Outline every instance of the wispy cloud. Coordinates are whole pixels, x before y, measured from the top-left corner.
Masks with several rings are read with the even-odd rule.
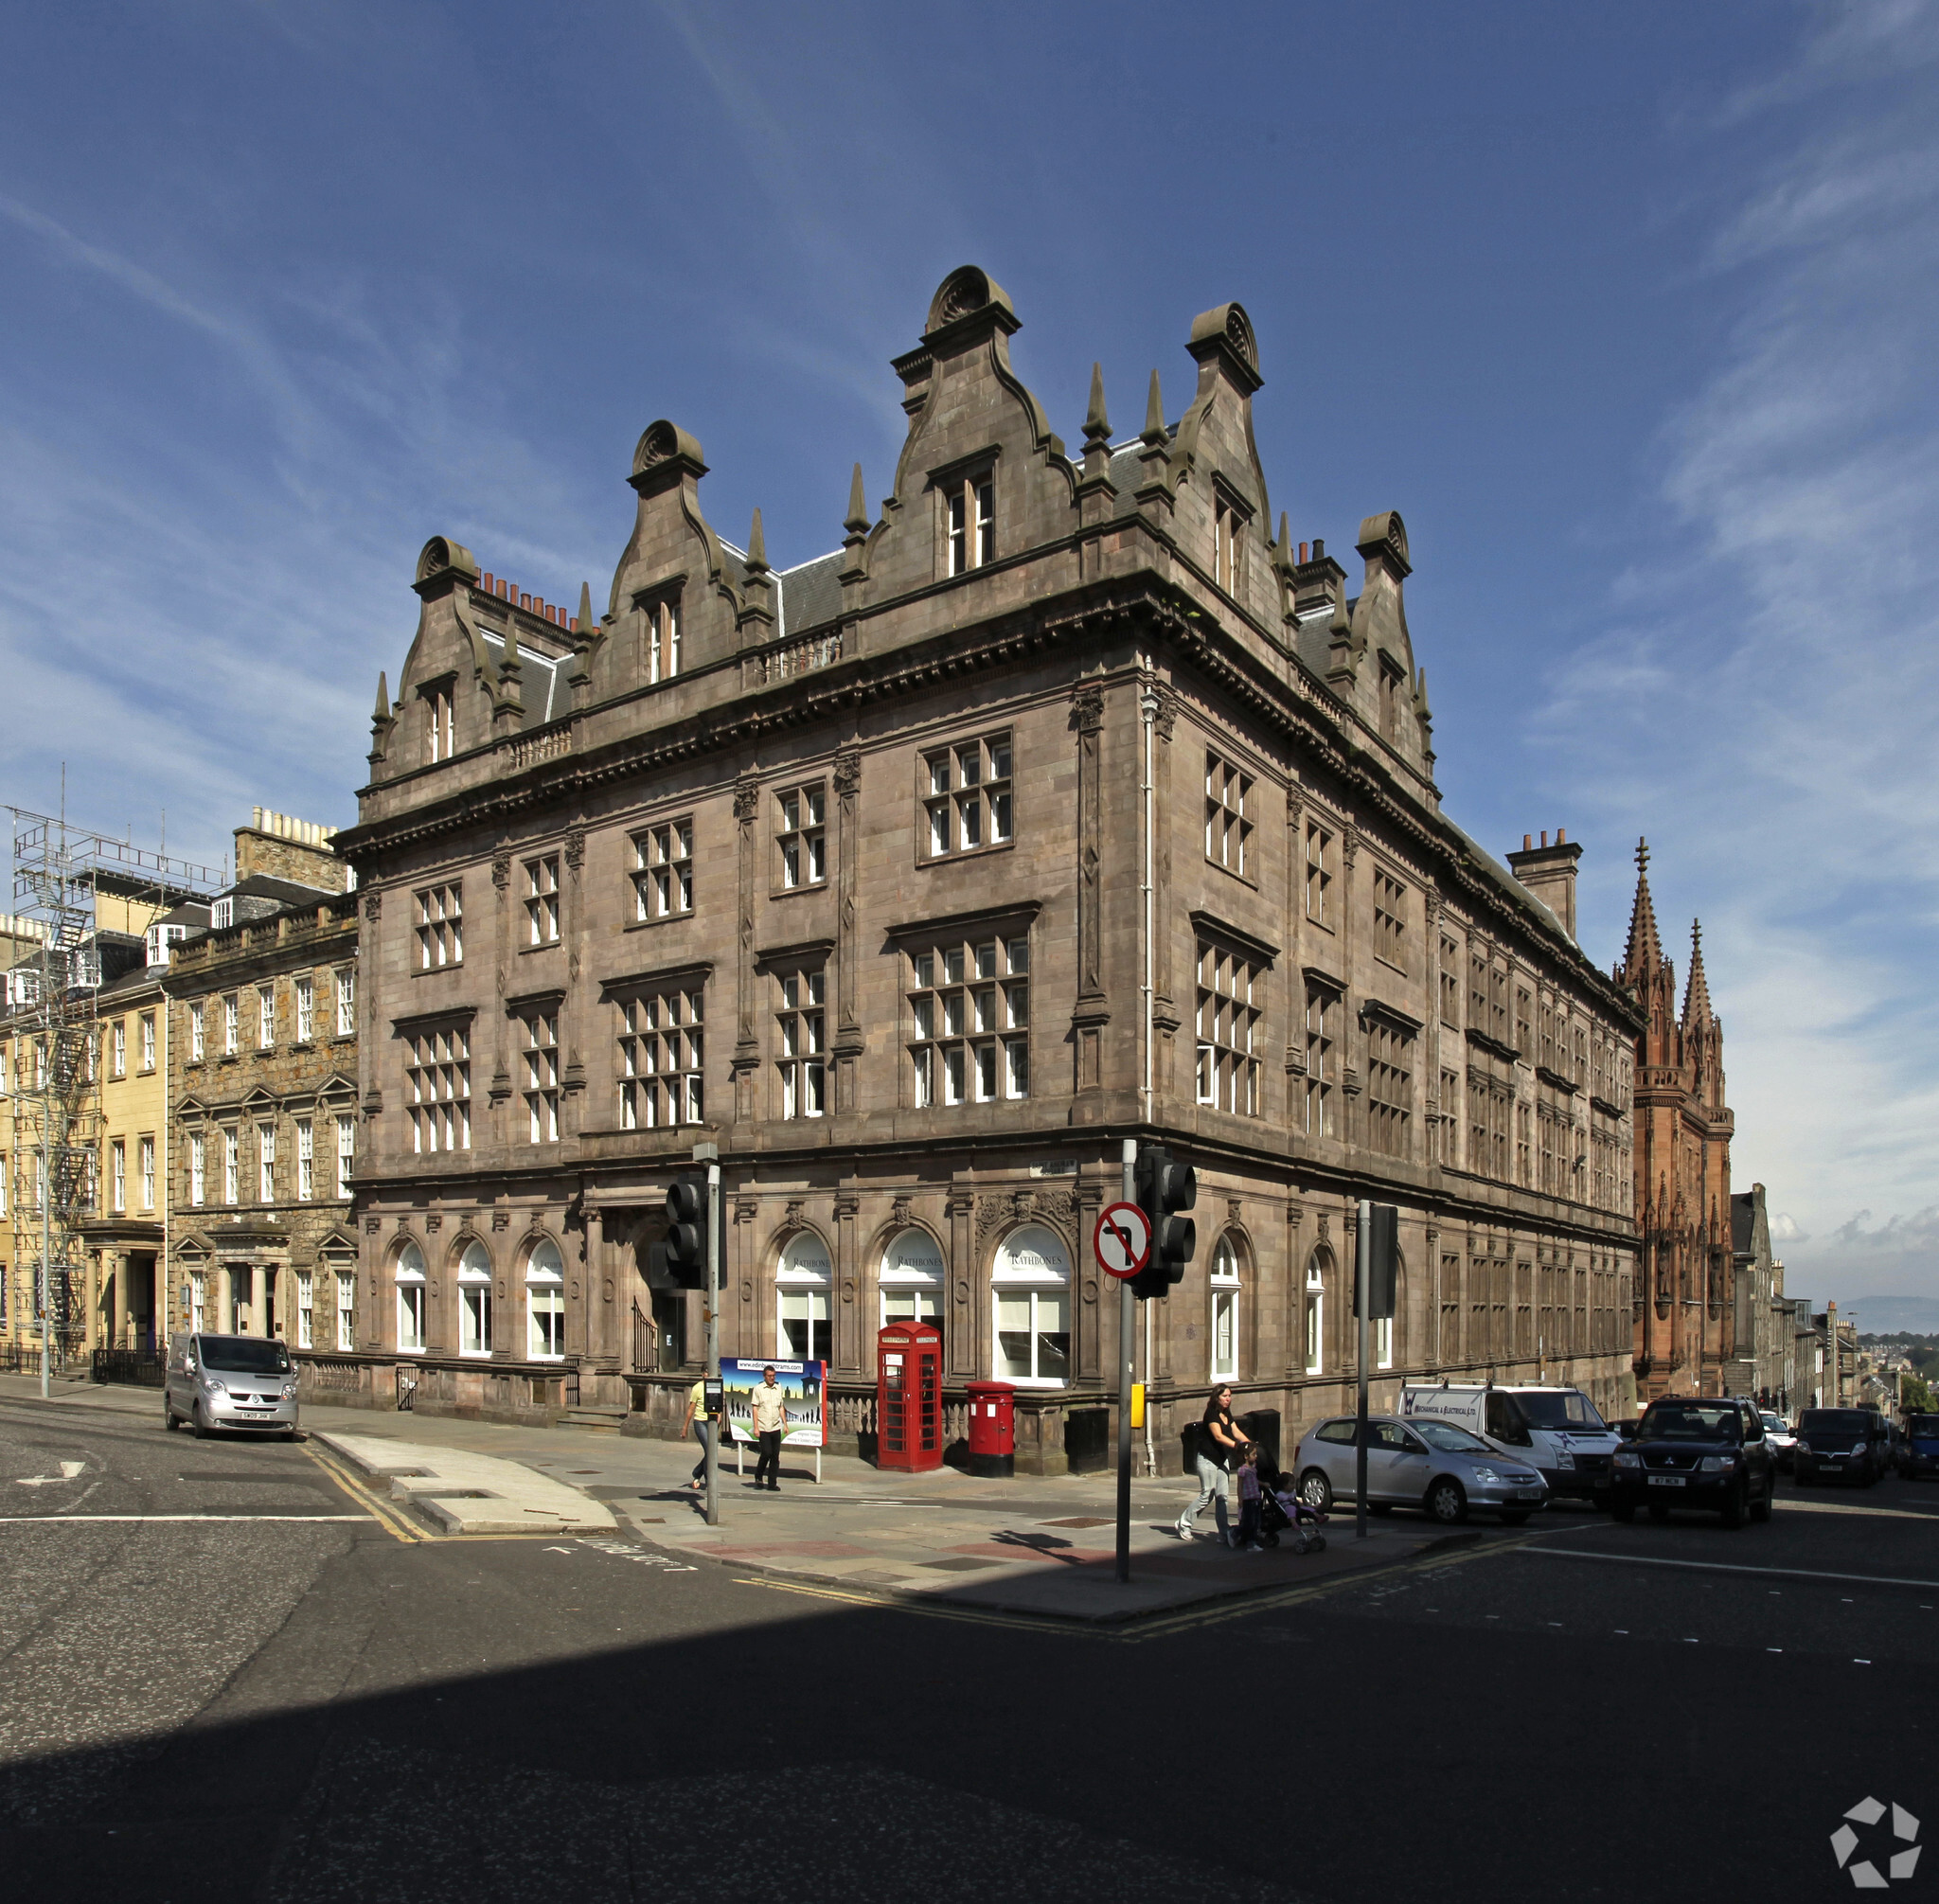
[[[1887,1256],[1904,1288],[1939,1287],[1939,1230],[1925,1219],[1939,1164],[1939,1015],[1928,998],[1939,902],[1939,383],[1926,333],[1939,285],[1939,133],[1927,93],[1895,95],[1889,76],[1933,57],[1931,9],[1863,6],[1825,12],[1790,70],[1734,101],[1734,123],[1752,118],[1778,156],[1717,212],[1711,270],[1738,311],[1715,373],[1662,432],[1661,495],[1683,541],[1626,581],[1607,633],[1555,672],[1536,725],[1605,814],[1652,835],[1659,905],[1704,914],[1709,978],[1726,1024],[1725,1062],[1738,1121],[1733,1166],[1740,1182],[1760,1178],[1786,1210],[1790,1264],[1836,1293],[1859,1268],[1872,1286]],[[1868,1231],[1852,1210],[1922,1211]]]

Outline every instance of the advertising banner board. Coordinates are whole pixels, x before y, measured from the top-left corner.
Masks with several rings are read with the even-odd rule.
[[[752,1391],[763,1383],[765,1369],[772,1367],[784,1396],[783,1446],[820,1449],[826,1446],[826,1420],[824,1399],[826,1362],[819,1361],[722,1359],[720,1363],[726,1418],[735,1443],[754,1444]]]

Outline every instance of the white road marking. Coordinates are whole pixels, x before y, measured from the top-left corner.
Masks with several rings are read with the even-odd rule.
[[[1671,1559],[1645,1556],[1561,1549],[1532,1544],[1515,1551],[1532,1555],[1644,1566],[1877,1585],[1906,1585],[1928,1589],[1939,1587],[1939,1581],[1898,1576],[1883,1576],[1784,1567],[1759,1567],[1711,1561]]]
[[[362,1515],[267,1514],[240,1515],[176,1513],[150,1515],[133,1514],[61,1515],[0,1517],[0,1524],[62,1525],[117,1523],[183,1522],[364,1522],[371,1517]]]

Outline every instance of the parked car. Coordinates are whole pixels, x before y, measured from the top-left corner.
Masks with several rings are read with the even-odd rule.
[[[1632,1521],[1638,1506],[1645,1506],[1653,1520],[1666,1521],[1673,1506],[1717,1510],[1727,1527],[1740,1527],[1745,1519],[1769,1520],[1775,1491],[1776,1465],[1758,1409],[1741,1400],[1721,1397],[1664,1397],[1651,1403],[1640,1419],[1635,1439],[1617,1452],[1612,1468],[1611,1513],[1620,1522]]]
[[[246,1336],[183,1332],[172,1335],[165,1376],[164,1426],[171,1432],[187,1421],[200,1439],[221,1431],[277,1432],[294,1440],[299,1426],[297,1381],[287,1348],[280,1341]]]
[[[1620,1440],[1625,1442],[1633,1441],[1638,1424],[1638,1417],[1628,1417],[1610,1421],[1609,1425],[1612,1432],[1616,1434]]]
[[[1796,1436],[1780,1415],[1769,1410],[1760,1412],[1767,1438],[1779,1468],[1788,1473],[1792,1468]]]
[[[1620,1444],[1589,1397],[1574,1386],[1543,1384],[1455,1384],[1445,1380],[1439,1383],[1403,1384],[1399,1415],[1409,1422],[1430,1417],[1451,1421],[1483,1439],[1511,1464],[1535,1466],[1554,1499],[1571,1497],[1600,1505],[1607,1500],[1611,1457]]]
[[[1872,1486],[1883,1472],[1881,1418],[1873,1411],[1854,1408],[1804,1410],[1800,1415],[1793,1459],[1795,1476],[1800,1486],[1812,1486],[1822,1481],[1840,1480],[1855,1485]]]
[[[1939,1413],[1911,1413],[1907,1416],[1900,1456],[1900,1473],[1910,1480],[1924,1475],[1939,1475]]]
[[[1368,1421],[1367,1502],[1370,1512],[1387,1512],[1397,1506],[1419,1508],[1435,1521],[1450,1525],[1466,1521],[1471,1509],[1493,1511],[1508,1525],[1520,1524],[1547,1504],[1548,1490],[1538,1469],[1506,1459],[1486,1442],[1455,1423],[1432,1416],[1408,1420],[1376,1415]],[[1321,1422],[1302,1438],[1291,1465],[1301,1500],[1324,1512],[1339,1498],[1355,1498],[1357,1451],[1355,1416],[1342,1416]]]

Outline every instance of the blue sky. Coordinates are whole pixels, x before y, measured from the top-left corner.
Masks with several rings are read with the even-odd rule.
[[[709,516],[737,540],[758,504],[777,565],[835,545],[854,459],[881,494],[902,428],[888,358],[914,343],[934,284],[966,260],[1002,280],[1024,322],[1013,357],[1073,443],[1096,358],[1120,434],[1135,428],[1154,364],[1176,415],[1190,386],[1183,344],[1195,312],[1237,296],[1254,319],[1267,383],[1254,410],[1274,507],[1344,552],[1362,515],[1400,507],[1415,557],[1409,616],[1430,679],[1449,810],[1498,852],[1557,824],[1585,843],[1582,941],[1605,966],[1622,950],[1640,832],[1681,970],[1699,913],[1738,1122],[1735,1176],[1768,1183],[1794,1288],[1818,1296],[1939,1291],[1939,1021],[1930,995],[1938,888],[1939,383],[1930,341],[1939,270],[1939,16],[1930,5],[1015,6],[105,6],[10,7],[0,129],[0,634],[9,684],[4,797],[44,807],[67,760],[70,810],[216,856],[256,802],[335,824],[352,819],[378,667],[396,668],[412,629],[411,561],[434,531],[552,600],[605,590],[632,517],[623,479],[643,424],[670,414],[705,445]]]

